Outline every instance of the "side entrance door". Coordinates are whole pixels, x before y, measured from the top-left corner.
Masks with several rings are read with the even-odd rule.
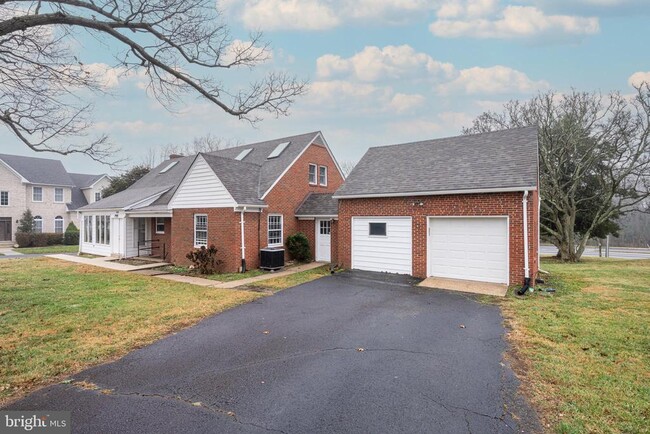
[[[12,241],[12,219],[9,217],[0,217],[0,241]]]
[[[322,220],[316,219],[316,261],[327,262],[331,262],[331,220]]]

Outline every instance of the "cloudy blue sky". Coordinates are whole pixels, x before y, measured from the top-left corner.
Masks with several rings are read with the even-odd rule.
[[[194,137],[210,134],[232,142],[245,143],[321,129],[339,161],[357,161],[368,147],[458,134],[478,114],[487,109],[498,109],[503,102],[515,98],[527,98],[539,91],[551,89],[561,92],[569,89],[632,92],[632,83],[650,79],[650,59],[647,45],[650,40],[650,1],[642,0],[221,0],[218,4],[231,27],[234,38],[245,41],[251,31],[262,30],[272,49],[272,59],[258,71],[285,70],[310,81],[310,92],[295,103],[288,118],[267,118],[255,126],[223,114],[218,108],[193,97],[187,97],[177,113],[168,112],[149,96],[136,76],[124,77],[111,67],[112,53],[92,38],[80,37],[77,44],[80,56],[87,63],[97,63],[111,94],[95,98],[95,132],[108,133],[132,164],[142,162],[150,148],[190,141]],[[61,158],[70,171],[104,171],[108,169],[81,156]],[[8,132],[0,128],[0,152],[33,155]],[[247,77],[247,70],[236,72],[238,80]],[[234,77],[223,77],[226,82],[236,86]]]

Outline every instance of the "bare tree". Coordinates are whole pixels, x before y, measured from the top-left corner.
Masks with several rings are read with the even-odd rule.
[[[208,133],[207,135],[196,137],[190,142],[179,144],[168,144],[161,147],[154,148],[150,148],[142,163],[150,167],[154,167],[166,160],[173,154],[187,156],[194,155],[198,153],[206,153],[237,146],[241,143],[231,140],[226,140]]]
[[[558,247],[562,260],[574,262],[580,259],[588,240],[593,237],[602,237],[619,229],[617,219],[627,213],[640,210],[650,197],[650,86],[645,83],[636,88],[636,94],[632,99],[615,92],[605,96],[597,93],[572,92],[564,95],[551,92],[541,94],[529,101],[512,101],[506,104],[503,113],[487,112],[479,116],[464,133],[481,132],[520,126],[538,125],[540,137],[541,223],[542,232]],[[534,170],[522,166],[521,170]]]
[[[261,111],[276,116],[285,115],[295,98],[306,91],[306,83],[284,72],[273,72],[245,87],[226,88],[217,72],[239,67],[254,68],[270,59],[270,51],[259,34],[251,34],[248,42],[234,41],[213,0],[0,0],[0,121],[33,151],[50,151],[62,154],[82,153],[100,162],[114,162],[115,149],[105,136],[88,139],[92,108],[86,91],[101,92],[105,90],[101,78],[82,62],[73,50],[71,41],[81,32],[87,32],[115,48],[116,70],[123,74],[138,74],[148,80],[148,91],[171,111],[185,93],[195,93],[229,114],[254,123],[261,120]]]
[[[341,169],[342,170],[345,177],[349,176],[349,175],[357,164],[357,162],[350,160],[345,160],[340,163]]]

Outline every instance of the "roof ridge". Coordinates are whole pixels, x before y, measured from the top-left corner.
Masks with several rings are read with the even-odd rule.
[[[280,137],[272,139],[259,141],[225,148],[214,151],[210,151],[209,154],[215,153],[223,151],[241,148],[263,144],[270,142],[283,140],[290,139],[301,136],[316,135],[322,132],[320,131],[313,131],[304,133],[296,134],[290,136]]]
[[[235,162],[235,164],[243,164],[253,166],[259,168],[263,167],[262,166],[262,165],[254,163],[238,160],[231,158],[224,157],[219,155],[215,155],[210,153],[198,153],[197,155],[207,156],[211,158],[217,158],[222,160],[226,160],[230,163],[231,162]]]
[[[478,133],[466,134],[460,134],[453,136],[438,138],[427,139],[401,143],[373,146],[367,149],[370,150],[374,149],[392,147],[400,146],[421,144],[435,142],[447,141],[455,139],[473,137],[484,135],[494,134],[508,132],[514,132],[515,130],[534,129],[538,129],[538,126],[530,125],[532,126],[515,127],[492,131],[487,131]]]

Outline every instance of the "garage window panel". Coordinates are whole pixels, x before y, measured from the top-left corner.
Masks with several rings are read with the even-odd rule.
[[[370,222],[369,225],[369,235],[372,236],[387,236],[387,223],[383,222],[379,223],[380,222]]]

